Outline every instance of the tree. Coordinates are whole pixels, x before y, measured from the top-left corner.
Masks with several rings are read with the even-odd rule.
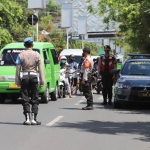
[[[5,46],[8,43],[15,41],[22,41],[24,37],[26,37],[28,33],[29,27],[26,20],[27,16],[26,8],[19,4],[19,2],[15,2],[14,0],[1,0],[0,5],[0,35],[1,33],[0,39],[0,43],[1,47]],[[27,5],[27,4],[26,0],[23,0],[22,3]]]
[[[134,51],[132,52],[136,52],[139,51],[145,53],[150,53],[150,39],[149,35],[150,31],[150,25],[149,27],[150,21],[150,12],[149,14],[147,10],[146,12],[146,8],[150,7],[150,1],[146,0],[129,0],[131,1],[125,0],[99,0],[98,6],[97,9],[93,9],[93,7],[91,3],[91,0],[88,0],[89,4],[88,9],[91,13],[97,13],[102,16],[104,16],[104,22],[108,24],[108,28],[110,22],[113,21],[117,22],[117,26],[118,26],[117,30],[118,35],[123,36],[118,41],[123,45],[127,43],[128,44],[129,44]]]

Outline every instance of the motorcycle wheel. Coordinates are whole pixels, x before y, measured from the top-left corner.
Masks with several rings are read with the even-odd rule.
[[[64,92],[62,84],[61,86],[59,86],[58,92],[58,96],[59,98],[63,98]]]

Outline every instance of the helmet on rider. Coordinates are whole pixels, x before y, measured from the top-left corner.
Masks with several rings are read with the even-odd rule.
[[[60,63],[64,63],[64,65],[67,61],[66,55],[65,57],[64,55],[59,57]]]

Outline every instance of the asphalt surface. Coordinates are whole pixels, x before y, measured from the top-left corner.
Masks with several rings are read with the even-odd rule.
[[[58,99],[58,101],[51,101],[47,104],[39,104],[39,114],[37,118],[43,124],[39,126],[28,126],[22,125],[24,119],[21,102],[14,104],[8,100],[4,104],[0,104],[0,150],[25,150],[29,149],[36,150],[101,150],[150,150],[150,110],[146,108],[134,108],[114,109],[113,106],[103,106],[100,104],[102,101],[102,96],[100,95],[94,94],[94,110],[90,110],[86,111],[81,109],[82,107],[86,106],[86,101],[84,97],[80,94],[71,99],[67,98],[63,99]]]

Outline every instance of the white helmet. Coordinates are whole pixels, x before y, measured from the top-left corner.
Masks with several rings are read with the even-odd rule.
[[[59,58],[59,60],[64,59],[66,59],[67,61],[67,59],[64,55],[60,55]]]

